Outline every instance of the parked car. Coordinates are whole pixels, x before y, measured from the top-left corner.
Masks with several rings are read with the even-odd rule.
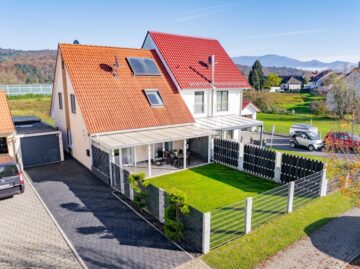
[[[292,136],[296,131],[308,132],[311,132],[315,134],[318,134],[318,128],[312,125],[308,124],[293,124],[290,129],[290,134],[288,135]]]
[[[16,194],[24,193],[25,188],[24,183],[24,179],[20,169],[18,165],[11,157],[7,155],[6,156],[2,155],[4,156],[0,156],[0,198],[10,197]]]
[[[324,139],[324,142],[326,146],[331,148],[338,149],[344,149],[355,150],[360,151],[360,137],[357,135],[347,132],[330,132],[328,133],[327,133]]]
[[[290,141],[290,145],[292,148],[299,147],[304,147],[308,149],[310,151],[318,150],[325,146],[319,135],[315,133],[311,132],[295,131],[291,136]]]

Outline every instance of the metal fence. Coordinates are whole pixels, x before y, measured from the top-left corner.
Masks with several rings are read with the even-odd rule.
[[[5,91],[7,95],[11,96],[18,95],[34,94],[51,95],[52,93],[52,84],[18,84],[14,85],[0,85],[0,90],[4,90]]]
[[[220,208],[211,211],[211,215],[210,250],[237,238],[266,223],[275,217],[284,214],[289,213],[303,206],[307,203],[316,198],[321,196],[324,185],[322,184],[324,177],[324,171],[320,171],[308,176],[280,186],[271,190]]]

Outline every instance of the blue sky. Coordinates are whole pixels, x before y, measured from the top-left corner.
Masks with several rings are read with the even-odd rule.
[[[149,30],[217,38],[222,44],[231,56],[277,54],[297,58],[302,60],[317,59],[328,61],[345,60],[356,62],[360,60],[360,0],[259,0],[221,1],[207,0],[162,1],[154,0],[149,1],[81,0],[44,1],[40,0],[0,0],[0,48],[31,49],[56,48],[58,42],[71,42],[76,38],[83,44],[111,45],[126,47],[140,47],[146,33]]]

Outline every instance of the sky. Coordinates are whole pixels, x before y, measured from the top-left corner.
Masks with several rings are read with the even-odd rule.
[[[219,40],[230,56],[278,54],[302,60],[318,59],[324,61],[342,60],[356,62],[360,61],[360,0],[246,0],[230,1],[204,0],[162,1],[158,0],[144,1],[108,0],[64,0],[58,1],[46,0],[0,0],[0,47],[25,50],[56,49],[58,43],[72,43],[76,38],[82,44],[90,44],[140,48],[147,30],[215,38]]]

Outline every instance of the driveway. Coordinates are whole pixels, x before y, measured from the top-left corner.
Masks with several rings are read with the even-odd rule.
[[[25,180],[26,189],[24,193],[7,199],[0,200],[0,268],[50,268],[67,269],[71,268],[78,269],[82,268],[71,249],[64,239],[32,188],[30,184]]]
[[[101,181],[85,168],[73,159],[69,159],[64,162],[31,168],[27,170],[34,183],[35,187],[65,233],[89,268],[173,268],[190,260],[190,255],[181,250],[161,233],[112,195],[110,188]]]
[[[266,262],[258,267],[258,269],[285,269],[289,268],[296,269],[315,268],[319,269],[338,268],[343,268],[360,254],[360,208],[355,208],[332,220],[322,228],[310,234],[308,237],[304,238],[282,251]]]

